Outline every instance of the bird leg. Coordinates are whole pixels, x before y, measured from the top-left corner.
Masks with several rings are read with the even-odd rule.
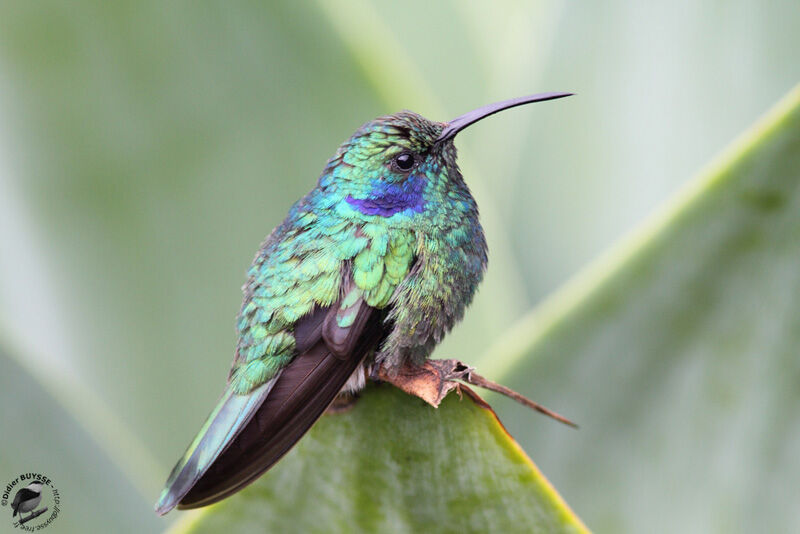
[[[434,407],[438,407],[446,395],[453,390],[461,394],[462,383],[469,384],[501,394],[554,419],[570,426],[577,428],[575,423],[551,410],[529,399],[505,386],[493,382],[476,373],[473,368],[455,359],[448,359],[438,360],[432,359],[419,366],[409,363],[390,373],[382,368],[374,369],[371,378],[390,383],[407,393],[418,397]]]

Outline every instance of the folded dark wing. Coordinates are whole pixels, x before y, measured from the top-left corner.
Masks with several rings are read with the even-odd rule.
[[[186,509],[209,505],[236,492],[255,480],[283,456],[308,430],[327,408],[366,355],[376,347],[383,337],[383,313],[359,301],[355,309],[355,318],[349,327],[341,328],[336,325],[337,304],[329,308],[318,309],[298,321],[295,332],[298,354],[288,366],[284,368],[261,405],[228,446],[180,500],[177,508]]]

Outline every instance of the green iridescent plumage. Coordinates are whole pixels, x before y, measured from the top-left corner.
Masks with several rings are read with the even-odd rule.
[[[487,260],[486,245],[475,202],[456,165],[455,133],[480,118],[506,107],[559,96],[541,95],[494,105],[447,123],[432,122],[410,111],[379,118],[362,126],[336,153],[325,167],[315,188],[292,207],[287,217],[264,241],[249,271],[237,327],[239,338],[226,389],[220,402],[173,471],[156,507],[163,514],[180,502],[182,507],[203,506],[232,494],[266,470],[300,438],[340,390],[363,387],[364,377],[377,366],[390,375],[406,364],[422,364],[440,340],[462,316],[482,279]]]
[[[386,323],[393,325],[377,355],[377,361],[398,366],[406,357],[421,361],[462,314],[480,282],[486,260],[486,247],[475,204],[457,169],[452,141],[435,147],[435,142],[443,127],[408,111],[368,123],[339,149],[324,171],[317,188],[294,206],[287,218],[267,239],[251,267],[238,326],[240,338],[231,379],[235,392],[245,394],[270,379],[291,360],[294,353],[293,324],[315,306],[328,307],[339,298],[343,271],[348,271],[357,289],[349,298],[360,298],[376,309],[392,308]],[[386,211],[365,214],[352,199],[376,198],[382,194],[381,184],[402,182],[411,179],[421,180],[423,210],[410,204],[386,217]],[[435,150],[441,153],[420,161],[417,177],[392,169],[392,159],[403,152],[427,152]],[[413,194],[399,202],[420,203]],[[340,314],[340,326],[347,326],[348,314]],[[415,276],[408,276],[415,261]]]

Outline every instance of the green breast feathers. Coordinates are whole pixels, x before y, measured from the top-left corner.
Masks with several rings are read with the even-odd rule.
[[[376,309],[386,309],[399,285],[408,275],[414,258],[417,239],[413,231],[371,223],[357,224],[351,221],[320,220],[312,211],[301,214],[292,224],[279,226],[262,246],[249,272],[249,279],[244,288],[245,297],[238,323],[239,341],[230,379],[238,393],[246,393],[274,377],[278,371],[290,362],[297,352],[293,325],[315,307],[328,307],[340,300],[336,320],[340,327],[347,327],[355,318],[355,303],[362,301]]]

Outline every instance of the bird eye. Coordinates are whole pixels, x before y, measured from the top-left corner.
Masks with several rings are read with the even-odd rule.
[[[415,159],[413,155],[409,153],[403,153],[395,157],[393,162],[395,167],[402,172],[406,172],[410,171],[414,167]]]

